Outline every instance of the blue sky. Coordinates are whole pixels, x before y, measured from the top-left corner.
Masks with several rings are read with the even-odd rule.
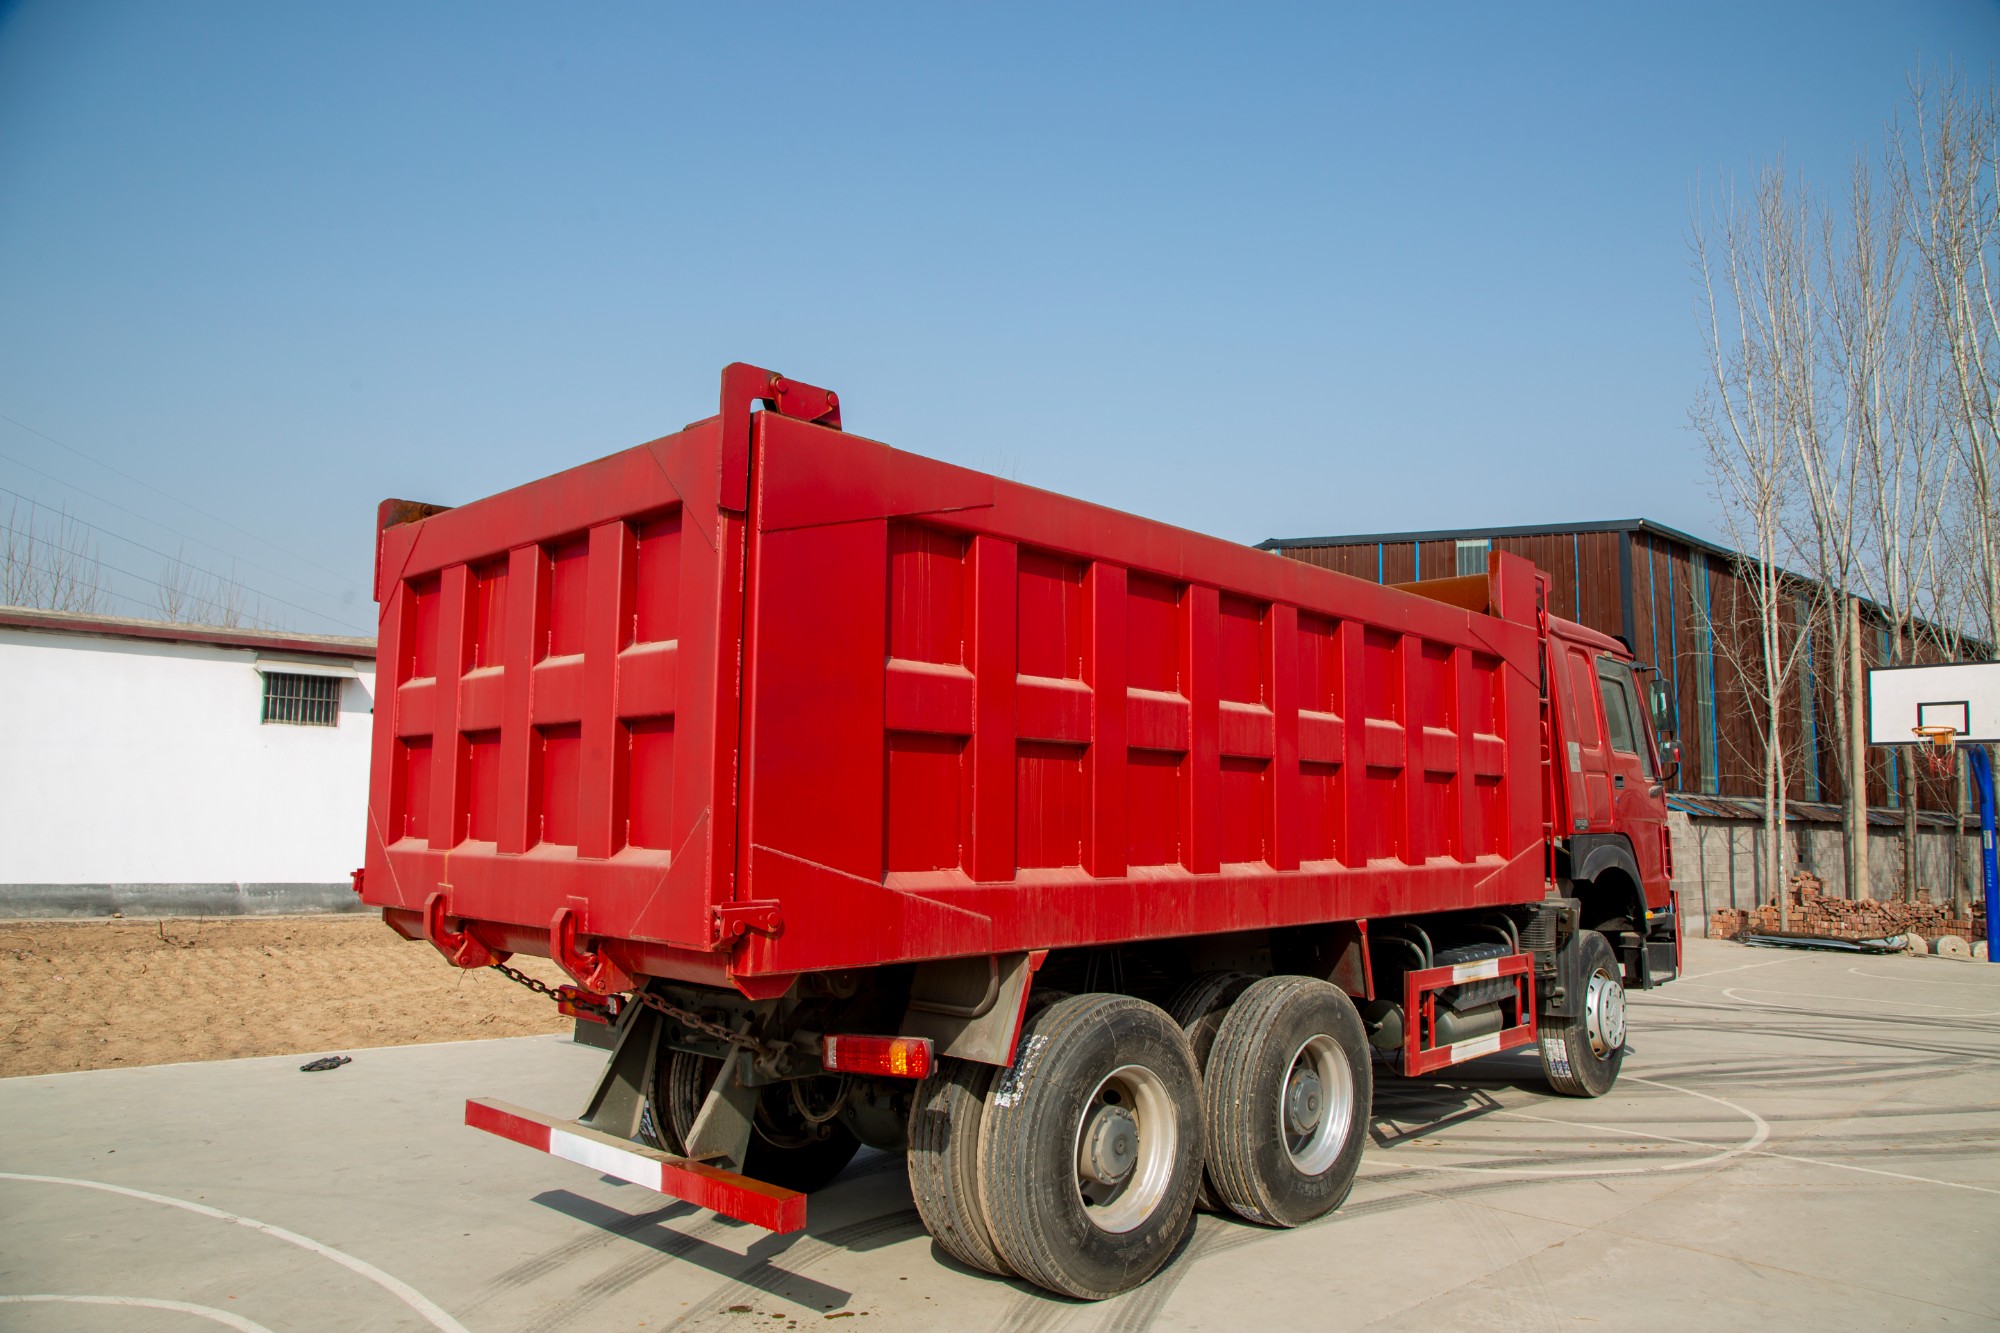
[[[1913,65],[1955,60],[1985,78],[2000,50],[2000,7],[1963,0],[1900,4],[990,7],[25,2],[0,8],[0,416],[0,486],[88,521],[126,613],[145,613],[164,551],[237,575],[263,598],[263,617],[301,630],[367,630],[372,507],[383,496],[459,502],[655,436],[711,411],[720,365],[744,358],[841,391],[849,429],[907,448],[1232,538],[1645,516],[1704,534],[1717,531],[1686,415],[1703,373],[1686,239],[1697,186],[1744,180],[1774,156],[1829,187],[1897,109]]]

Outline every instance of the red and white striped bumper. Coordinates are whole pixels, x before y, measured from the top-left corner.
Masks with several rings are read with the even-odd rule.
[[[465,1121],[467,1125],[779,1234],[802,1230],[806,1222],[806,1195],[754,1180],[729,1171],[646,1147],[568,1120],[561,1120],[503,1102],[475,1098],[466,1102]]]

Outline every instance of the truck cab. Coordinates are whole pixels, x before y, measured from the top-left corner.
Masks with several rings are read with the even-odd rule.
[[[1660,705],[1661,689],[1641,690],[1640,675],[1645,671],[1622,642],[1576,623],[1551,617],[1545,644],[1552,777],[1550,803],[1556,877],[1582,906],[1583,925],[1603,931],[1615,944],[1630,986],[1644,988],[1670,981],[1679,971],[1679,938],[1664,784],[1678,766],[1678,744],[1658,734],[1672,712]]]

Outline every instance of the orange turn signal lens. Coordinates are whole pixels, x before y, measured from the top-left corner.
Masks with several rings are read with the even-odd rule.
[[[933,1044],[929,1038],[838,1035],[830,1035],[823,1038],[823,1065],[828,1071],[867,1075],[920,1079],[928,1076],[933,1066]]]

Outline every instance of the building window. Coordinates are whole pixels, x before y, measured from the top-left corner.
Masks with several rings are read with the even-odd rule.
[[[1458,576],[1483,575],[1487,572],[1487,558],[1491,543],[1487,540],[1460,540],[1456,542],[1456,572]]]
[[[262,722],[314,726],[337,726],[341,678],[334,676],[308,675],[266,671],[262,673],[264,684]]]

